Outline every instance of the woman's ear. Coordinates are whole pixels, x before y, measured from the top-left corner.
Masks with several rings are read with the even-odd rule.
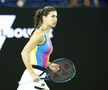
[[[44,23],[46,20],[46,16],[43,16],[42,18]]]

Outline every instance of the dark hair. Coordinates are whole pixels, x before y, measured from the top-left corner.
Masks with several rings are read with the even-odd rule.
[[[37,10],[34,17],[34,28],[37,29],[35,28],[40,28],[40,26],[41,26],[43,22],[42,17],[45,16],[46,16],[50,13],[48,12],[55,11],[56,11],[54,7],[50,6],[47,6],[42,9]]]
[[[43,22],[42,17],[45,16],[46,16],[50,13],[48,12],[55,11],[57,10],[53,7],[51,6],[47,6],[41,9],[39,9],[35,12],[34,21],[34,29],[31,35],[32,35],[36,28],[38,28],[36,29],[40,28]]]

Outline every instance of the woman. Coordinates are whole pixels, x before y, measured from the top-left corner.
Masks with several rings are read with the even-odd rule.
[[[21,53],[22,59],[26,67],[26,69],[23,74],[19,83],[19,85],[17,89],[18,90],[49,90],[49,88],[45,82],[45,81],[40,79],[40,77],[45,77],[45,73],[43,73],[45,69],[49,66],[49,68],[55,72],[59,70],[59,65],[55,64],[51,64],[50,66],[49,58],[50,60],[50,56],[52,52],[53,48],[50,38],[50,33],[53,27],[54,28],[56,26],[57,20],[57,13],[56,9],[50,6],[47,6],[42,9],[37,10],[34,18],[34,30],[31,36],[30,37],[29,41],[27,43]]]

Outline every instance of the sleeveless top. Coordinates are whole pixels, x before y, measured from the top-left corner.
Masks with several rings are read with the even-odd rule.
[[[45,38],[46,39],[44,43],[44,44],[36,46],[32,51],[31,53],[31,57],[30,55],[32,61],[31,62],[32,65],[40,66],[44,68],[47,68],[49,63],[50,55],[52,53],[53,49],[52,43],[50,38],[47,34],[47,33],[44,32]]]

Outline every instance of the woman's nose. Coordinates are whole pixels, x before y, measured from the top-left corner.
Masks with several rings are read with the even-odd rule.
[[[59,19],[56,18],[53,20],[57,21]]]

